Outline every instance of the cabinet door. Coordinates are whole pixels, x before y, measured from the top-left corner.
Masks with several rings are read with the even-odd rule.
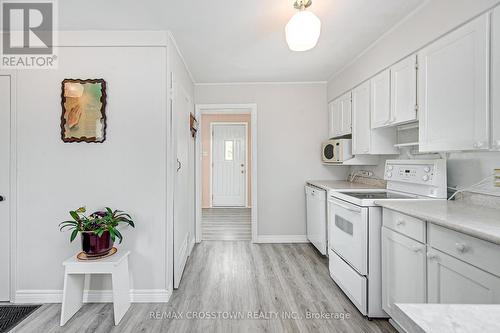
[[[347,135],[352,133],[351,101],[351,93],[349,92],[341,97],[341,109],[342,117],[341,134],[343,135]]]
[[[353,154],[367,154],[370,152],[371,138],[370,115],[370,82],[368,81],[352,91],[352,132]]]
[[[426,264],[425,245],[384,227],[382,227],[382,307],[388,314],[392,316],[393,308],[395,303],[426,303]]]
[[[386,70],[376,76],[370,80],[371,84],[371,128],[377,128],[389,125],[391,118],[391,111],[390,104],[391,100],[390,95],[390,71]]]
[[[342,135],[342,112],[340,100],[335,100],[329,104],[329,138],[332,138],[337,137]]]
[[[500,303],[500,278],[437,250],[429,247],[428,256],[428,302],[433,303],[456,304],[489,304]]]
[[[416,55],[412,55],[391,67],[390,71],[391,73],[391,115],[392,113],[391,125],[395,125],[415,121],[417,117],[416,107],[417,103],[416,97],[417,85],[416,62],[417,60]]]
[[[492,127],[493,131],[492,136],[493,141],[492,144],[492,148],[496,150],[500,150],[500,7],[496,7],[493,12],[492,33],[492,56],[491,60],[492,64],[492,90],[491,88],[492,96]]]
[[[489,145],[488,97],[489,59],[489,14],[485,14],[445,36],[422,50],[418,53],[419,67],[418,75],[419,93],[418,99],[420,123],[419,138],[421,151],[446,151],[487,149]]]

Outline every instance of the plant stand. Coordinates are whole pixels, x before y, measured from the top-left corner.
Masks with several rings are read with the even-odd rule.
[[[86,274],[111,274],[112,280],[114,315],[115,325],[118,325],[130,306],[130,292],[129,281],[128,258],[130,251],[120,252],[112,256],[93,261],[80,261],[74,255],[63,262],[63,266],[65,266],[64,287],[60,324],[62,326],[80,309],[83,303],[83,297],[85,277]]]

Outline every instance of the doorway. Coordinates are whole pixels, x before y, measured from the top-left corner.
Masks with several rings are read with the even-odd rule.
[[[247,131],[248,123],[219,123],[211,122],[212,131],[211,148],[212,172],[211,193],[212,207],[247,207],[247,175],[246,171],[247,161]],[[206,116],[202,118],[202,122],[207,121]],[[247,118],[243,114],[243,118]]]
[[[197,137],[197,178],[196,182],[197,194],[196,239],[197,243],[203,240],[234,240],[247,241],[254,240],[257,233],[256,226],[256,158],[256,105],[197,105],[197,118],[200,123],[200,130]]]
[[[11,222],[10,211],[10,203],[11,199],[10,192],[11,181],[10,169],[11,171],[10,163],[11,159],[10,152],[11,139],[10,134],[10,130],[11,120],[10,122],[12,100],[11,87],[11,75],[0,75],[0,231],[0,302],[10,301],[10,256],[11,252],[10,233],[10,226]]]

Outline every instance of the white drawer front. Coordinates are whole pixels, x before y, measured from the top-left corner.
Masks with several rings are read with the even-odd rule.
[[[356,306],[363,315],[367,315],[367,281],[365,277],[360,275],[339,257],[336,253],[329,249],[329,264],[330,276]]]
[[[419,219],[384,208],[383,211],[383,225],[390,229],[391,229],[416,240],[423,243],[425,242],[425,231],[426,225],[425,221],[419,220]]]
[[[428,236],[430,245],[439,250],[463,261],[467,262],[488,272],[500,276],[500,260],[498,260],[500,253],[500,246],[496,244],[454,231],[434,224],[430,223]]]

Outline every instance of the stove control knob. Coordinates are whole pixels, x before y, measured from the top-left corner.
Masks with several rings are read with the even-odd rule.
[[[391,165],[390,164],[387,168],[387,170],[392,171],[393,170],[393,166]]]
[[[429,166],[425,166],[424,168],[424,172],[429,173],[430,171],[430,167]]]
[[[429,175],[425,175],[423,176],[422,177],[423,182],[424,181],[428,181],[429,179]]]
[[[387,172],[386,174],[387,178],[391,178],[392,176],[392,172]]]

